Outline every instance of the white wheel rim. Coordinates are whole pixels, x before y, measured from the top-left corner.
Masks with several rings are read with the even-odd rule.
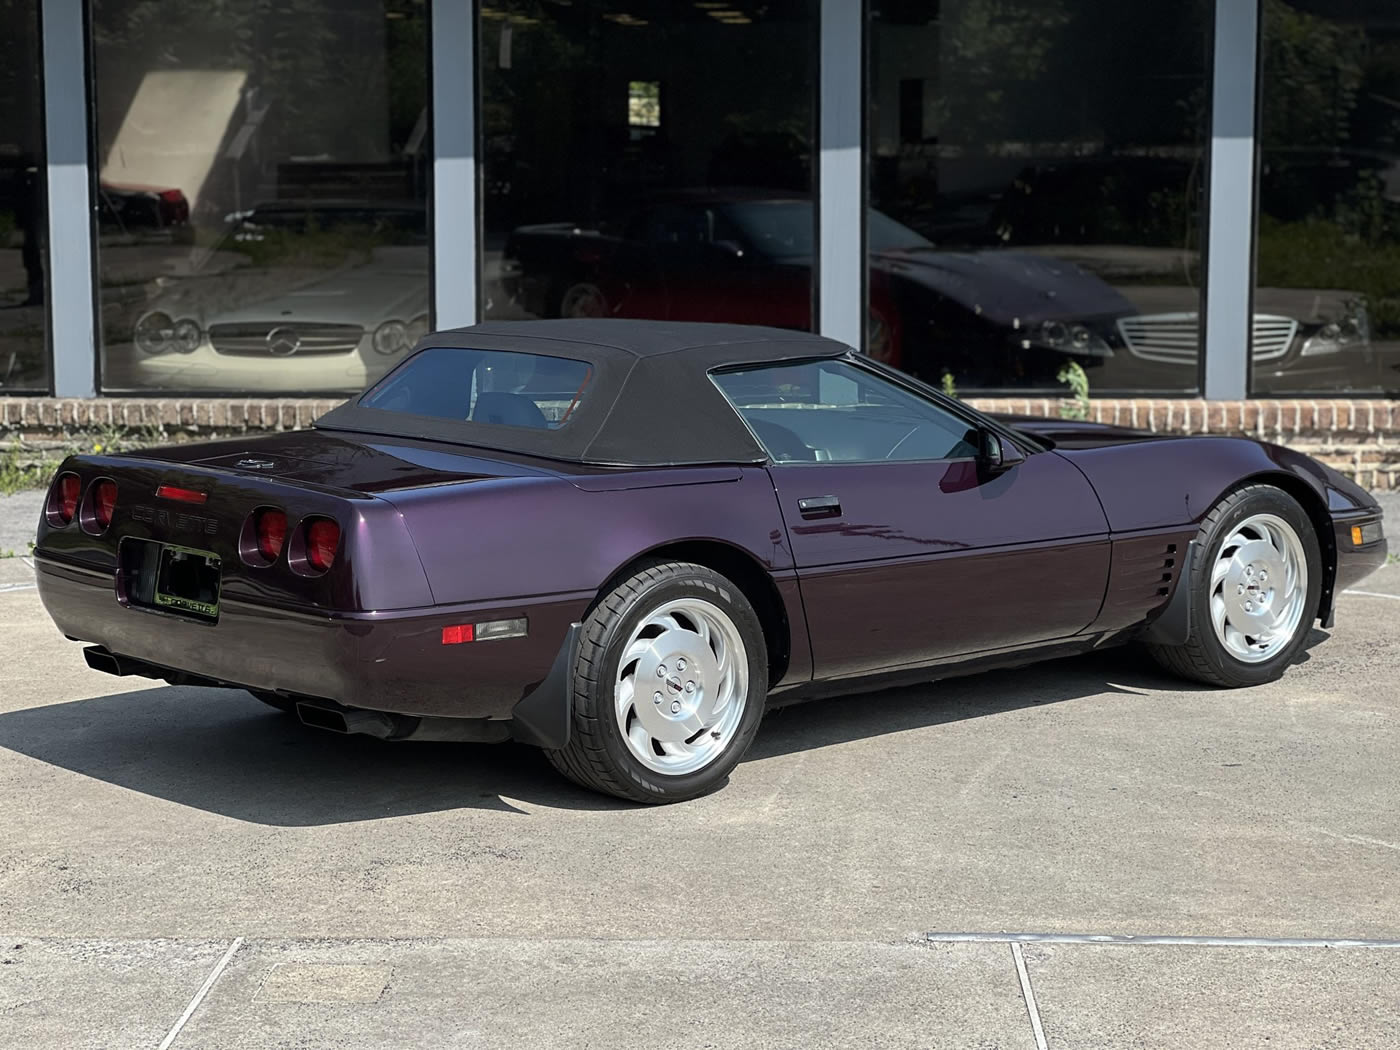
[[[1252,664],[1267,661],[1289,645],[1303,621],[1308,589],[1308,569],[1306,555],[1297,532],[1287,521],[1273,514],[1255,514],[1235,526],[1220,547],[1212,568],[1209,592],[1210,612],[1216,636],[1233,658]]]
[[[737,627],[724,611],[703,599],[687,598],[665,603],[646,616],[630,637],[619,662],[615,686],[615,714],[621,735],[633,757],[653,772],[668,775],[682,775],[699,771],[717,760],[731,746],[746,708],[749,682],[747,649]]]

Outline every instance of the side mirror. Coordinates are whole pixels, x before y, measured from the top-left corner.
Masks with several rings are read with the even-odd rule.
[[[979,461],[984,471],[991,474],[1001,473],[1024,461],[1025,456],[1014,444],[1004,439],[994,431],[982,430],[979,437]]]

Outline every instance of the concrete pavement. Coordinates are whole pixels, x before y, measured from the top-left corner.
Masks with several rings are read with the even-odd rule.
[[[21,555],[28,553],[28,544],[35,539],[37,525],[45,496],[44,491],[23,491],[18,493],[0,496],[0,556],[12,552]]]
[[[682,806],[641,810],[585,793],[558,779],[536,752],[512,746],[393,744],[308,731],[241,693],[161,686],[93,674],[41,611],[23,562],[11,559],[0,572],[0,1046],[159,1046],[235,941],[239,947],[172,1043],[174,1047],[357,1046],[879,1046],[1036,1047],[1026,989],[1050,1047],[1393,1046],[1399,954],[1391,949],[1034,944],[1023,947],[1024,985],[1009,944],[929,944],[927,930],[1395,939],[1400,933],[1400,810],[1394,785],[1400,747],[1400,566],[1383,570],[1342,601],[1335,631],[1314,633],[1308,656],[1275,686],[1225,693],[1178,683],[1129,650],[786,710],[768,717],[753,751],[721,792]]]

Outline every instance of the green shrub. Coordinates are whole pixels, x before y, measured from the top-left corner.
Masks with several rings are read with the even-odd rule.
[[[1057,372],[1057,380],[1069,387],[1072,400],[1063,401],[1060,407],[1060,416],[1065,419],[1087,420],[1089,408],[1089,379],[1084,369],[1076,361],[1069,361]]]

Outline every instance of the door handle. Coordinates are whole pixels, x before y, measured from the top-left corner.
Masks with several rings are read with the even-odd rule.
[[[842,512],[839,498],[833,495],[803,498],[798,500],[798,508],[802,518],[817,518],[839,516]]]

